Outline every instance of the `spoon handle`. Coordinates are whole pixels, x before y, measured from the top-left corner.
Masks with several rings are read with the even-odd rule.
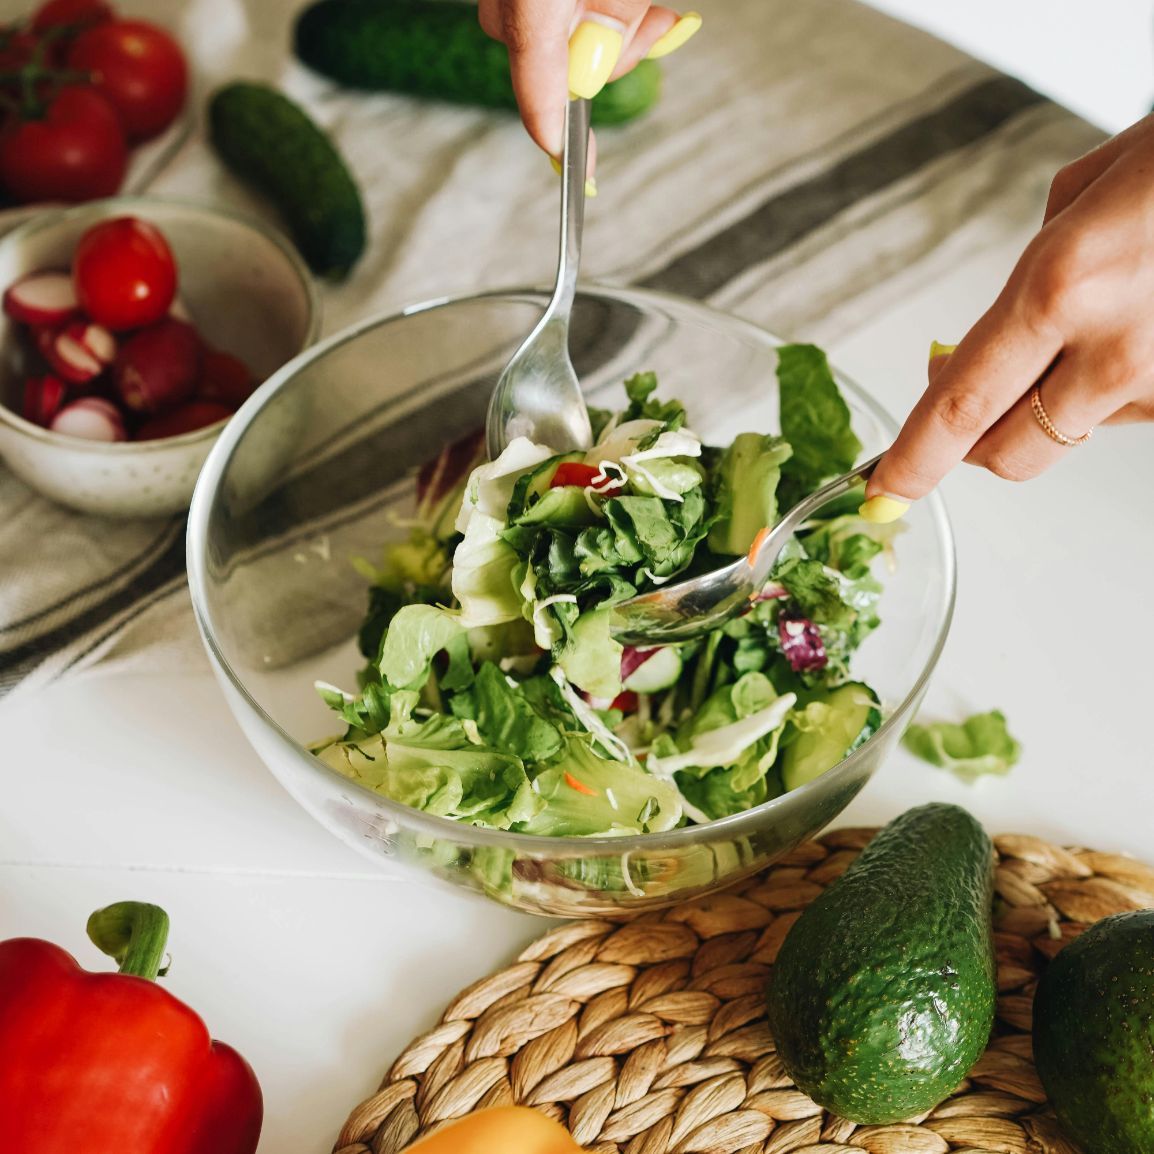
[[[572,99],[567,105],[565,123],[565,143],[562,161],[562,217],[560,235],[560,250],[556,286],[547,312],[564,318],[566,326],[575,294],[579,268],[583,228],[590,121],[590,105],[587,99]]]
[[[810,516],[825,505],[849,492],[860,483],[869,478],[885,453],[867,460],[850,472],[839,476],[793,506],[763,539],[756,554],[751,560],[755,588],[765,584],[781,550],[782,546]]]

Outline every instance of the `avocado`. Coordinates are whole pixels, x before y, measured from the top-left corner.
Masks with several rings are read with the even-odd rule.
[[[418,96],[512,110],[517,108],[505,46],[487,36],[479,24],[476,5],[443,0],[319,0],[302,10],[294,27],[294,52],[306,66],[348,87],[376,91],[396,91]],[[630,72],[606,85],[591,103],[593,125],[621,124],[645,112],[659,97],[662,72],[657,62],[643,60]]]
[[[1037,1072],[1063,1126],[1088,1154],[1149,1154],[1154,1148],[1154,909],[1117,914],[1100,920],[1057,954],[1042,976],[1035,995],[1033,1018],[1033,1047]]]
[[[995,956],[992,927],[993,847],[987,833],[967,811],[949,804],[930,804],[907,811],[884,828],[843,875],[805,910],[785,939],[771,973],[767,1003],[769,1023],[785,1068],[798,1087],[821,1105],[850,1120],[865,1124],[888,1124],[926,1112],[952,1092],[984,1050],[992,1026],[996,999]]]

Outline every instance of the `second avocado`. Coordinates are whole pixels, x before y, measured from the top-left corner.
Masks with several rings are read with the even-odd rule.
[[[839,879],[808,907],[787,935],[772,971],[768,995],[769,1024],[787,1072],[802,1091],[833,1112],[861,1124],[886,1124],[927,1112],[955,1089],[985,1048],[992,1027],[996,997],[995,958],[991,914],[994,856],[990,837],[970,814],[955,805],[929,804],[906,812],[884,828]]]

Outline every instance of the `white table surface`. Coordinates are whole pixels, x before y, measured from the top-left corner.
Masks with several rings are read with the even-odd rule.
[[[199,1009],[212,1030],[246,1054],[263,1081],[267,1116],[260,1150],[315,1154],[327,1151],[351,1107],[370,1092],[404,1043],[432,1023],[456,990],[508,960],[544,923],[384,874],[310,821],[260,764],[226,709],[205,659],[177,676],[79,678],[0,713],[0,759],[5,801],[0,816],[0,935],[50,936],[94,969],[103,962],[83,936],[88,912],[115,899],[134,898],[161,903],[172,915],[170,990]],[[1149,765],[1152,623],[1147,589],[1154,558],[1149,493],[1154,474],[1149,427],[1104,431],[1044,480],[1015,488],[964,467],[945,484],[961,557],[956,623],[923,712],[952,717],[995,706],[1004,709],[1026,752],[1012,775],[970,787],[901,753],[888,763],[837,824],[879,823],[926,799],[952,800],[969,807],[993,831],[1027,831],[1058,840],[1149,856],[1154,781]],[[907,409],[923,380],[924,336],[956,337],[998,287],[1006,274],[1005,255],[975,257],[830,352],[837,363],[874,389],[896,413]]]

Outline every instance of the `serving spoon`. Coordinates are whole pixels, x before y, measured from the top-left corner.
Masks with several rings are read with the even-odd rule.
[[[500,376],[491,397],[486,420],[486,445],[489,459],[496,459],[512,439],[522,435],[534,443],[545,445],[559,453],[591,448],[592,438],[589,416],[569,352],[569,325],[578,274],[582,236],[590,120],[589,100],[571,99],[566,107],[562,178],[560,249],[555,288],[544,315],[513,355]]]
[[[722,568],[639,595],[614,606],[610,626],[613,636],[621,643],[634,646],[653,646],[689,640],[720,626],[747,608],[762,592],[782,549],[802,524],[823,506],[847,493],[862,481],[868,480],[884,454],[880,454],[832,480],[795,505],[772,527],[763,528],[757,535],[747,555]]]

